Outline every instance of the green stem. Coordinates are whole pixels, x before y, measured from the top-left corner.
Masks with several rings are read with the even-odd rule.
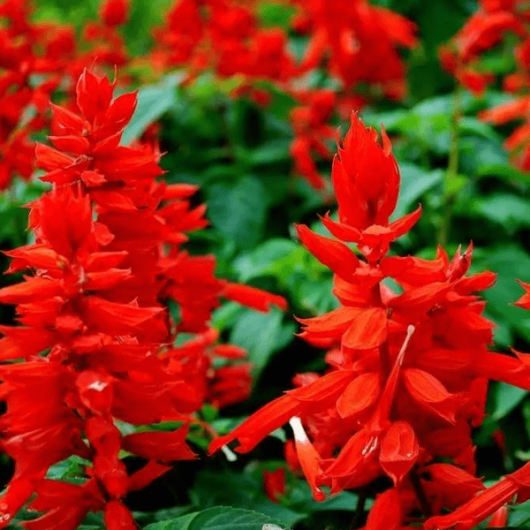
[[[462,90],[459,86],[455,93],[453,101],[453,107],[451,119],[451,139],[447,170],[445,174],[443,194],[443,219],[441,225],[439,239],[441,245],[446,246],[449,238],[453,209],[456,198],[454,190],[454,181],[458,178],[459,160],[459,125],[462,114],[461,108],[462,98]]]
[[[433,515],[431,507],[422,485],[421,480],[417,473],[416,469],[412,469],[409,475],[410,481],[416,494],[419,506],[424,516],[429,517]]]
[[[358,528],[363,523],[364,519],[365,510],[365,506],[367,498],[367,492],[363,490],[359,494],[357,505],[354,514],[354,518],[352,524],[352,528]]]

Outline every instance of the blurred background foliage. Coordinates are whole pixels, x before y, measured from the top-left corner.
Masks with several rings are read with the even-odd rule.
[[[139,106],[125,137],[130,141],[140,135],[149,124],[161,119],[161,148],[168,181],[200,184],[197,202],[206,202],[211,228],[192,236],[190,250],[216,254],[220,275],[286,295],[290,303],[289,313],[258,314],[230,303],[218,310],[213,323],[225,338],[248,349],[257,381],[250,401],[223,411],[222,418],[213,410],[204,410],[220,433],[229,429],[243,417],[290,387],[295,373],[324,369],[323,354],[297,338],[293,314],[304,318],[335,308],[331,274],[294,240],[292,223],[306,223],[321,231],[316,215],[335,210],[327,192],[316,193],[305,181],[293,177],[289,146],[293,135],[288,116],[294,101],[276,92],[270,105],[262,108],[249,100],[229,97],[238,79],[220,81],[205,73],[187,87],[180,86],[181,77],[177,74],[139,88]],[[395,248],[400,253],[434,257],[438,243],[443,240],[450,252],[474,242],[474,270],[490,269],[499,275],[496,286],[486,293],[488,315],[496,324],[496,348],[504,351],[510,344],[523,351],[530,351],[530,314],[511,305],[523,292],[515,279],[530,281],[530,177],[511,166],[501,143],[509,130],[496,129],[476,118],[477,112],[508,99],[500,90],[489,89],[481,99],[455,88],[454,80],[441,70],[436,50],[454,35],[477,6],[473,0],[379,0],[379,4],[401,13],[418,24],[420,45],[407,54],[409,93],[403,102],[377,101],[362,111],[363,120],[377,128],[383,124],[390,136],[401,168],[402,189],[396,217],[413,210],[420,201],[425,212],[412,234],[400,240]],[[272,437],[251,454],[230,465],[222,455],[200,463],[180,463],[173,471],[131,501],[138,512],[162,509],[156,514],[138,518],[152,530],[195,528],[190,513],[223,504],[256,510],[298,530],[344,528],[352,523],[357,500],[350,492],[319,504],[312,501],[305,481],[291,476],[287,495],[281,504],[272,504],[261,490],[262,470],[283,465],[282,444]],[[530,399],[525,392],[499,384],[492,390],[488,417],[477,436],[479,470],[484,476],[496,478],[530,460]],[[25,241],[25,211],[18,207],[38,195],[40,185],[18,183],[0,198],[0,245],[5,251]],[[149,48],[150,28],[159,23],[171,0],[134,0],[125,34],[130,51],[137,56]],[[37,19],[58,20],[81,26],[81,21],[97,18],[98,0],[38,0]],[[260,4],[260,15],[266,24],[288,24],[292,11],[279,1]],[[499,72],[510,70],[514,56],[501,50],[487,58]],[[514,513],[513,525],[530,521],[530,507],[521,506]],[[449,179],[444,178],[456,145],[459,171]],[[181,522],[169,527],[156,522],[178,517]],[[459,104],[460,121],[454,122],[455,99]],[[501,430],[506,434],[501,444],[495,434]],[[1,308],[3,322],[13,317]],[[330,163],[324,163],[321,170],[329,175]],[[447,203],[451,204],[451,218],[444,213]],[[335,122],[345,132],[346,123]],[[57,469],[58,477],[69,470]],[[318,85],[322,79],[307,80]],[[296,54],[297,41],[291,43]]]

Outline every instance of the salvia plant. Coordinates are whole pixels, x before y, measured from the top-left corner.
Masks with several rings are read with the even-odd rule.
[[[115,0],[68,2],[57,0],[0,0],[0,237],[5,275],[0,286],[0,528],[38,530],[414,530],[460,530],[523,527],[530,523],[530,352],[530,207],[530,4],[525,0],[407,0]]]

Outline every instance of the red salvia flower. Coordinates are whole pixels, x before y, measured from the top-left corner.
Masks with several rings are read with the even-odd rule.
[[[363,487],[386,475],[395,485],[377,498],[367,524],[367,529],[402,528],[413,511],[429,514],[456,507],[472,498],[484,485],[476,478],[470,427],[480,425],[484,415],[487,379],[513,381],[524,368],[520,360],[486,351],[492,340],[492,324],[481,315],[485,304],[474,294],[492,285],[496,277],[488,271],[467,277],[473,247],[450,258],[440,247],[434,260],[387,255],[393,241],[408,232],[419,218],[421,209],[395,221],[391,219],[399,194],[399,172],[386,134],[380,146],[375,131],[366,129],[356,114],[333,166],[332,180],[339,207],[337,222],[328,215],[322,220],[335,239],[321,236],[302,226],[297,227],[300,239],[306,248],[334,273],[334,293],[340,303],[339,308],[324,315],[302,320],[302,337],[312,343],[333,348],[327,358],[332,368],[323,377],[312,374],[297,378],[298,387],[265,406],[228,435],[212,442],[212,451],[233,440],[239,440],[238,451],[248,452],[269,433],[290,420],[299,463],[317,501],[326,497],[322,486],[330,486],[332,492]],[[396,293],[382,281],[391,277],[401,288]],[[348,245],[349,241],[357,244],[357,254]],[[522,376],[516,382],[529,386]]]
[[[121,147],[121,135],[135,110],[136,94],[125,94],[113,99],[114,84],[85,70],[77,85],[77,112],[53,106],[51,146],[37,146],[38,165],[46,172],[41,179],[52,184],[54,188],[30,205],[29,224],[36,242],[11,251],[11,271],[34,270],[22,283],[0,289],[0,303],[16,304],[19,327],[2,326],[0,394],[8,409],[0,420],[3,450],[15,460],[15,472],[1,501],[1,527],[5,526],[34,493],[30,508],[42,514],[25,525],[36,530],[76,528],[89,511],[103,511],[106,527],[112,530],[134,530],[136,524],[122,500],[128,492],[143,488],[169,469],[168,462],[196,458],[186,443],[189,424],[198,421],[191,415],[207,401],[217,407],[235,403],[249,395],[250,379],[248,364],[230,364],[245,355],[238,347],[216,344],[217,334],[207,331],[212,309],[219,305],[219,297],[231,298],[266,312],[271,303],[285,307],[285,299],[253,288],[231,284],[213,277],[213,266],[199,278],[190,274],[179,292],[171,289],[182,270],[174,265],[192,259],[179,248],[186,239],[185,232],[205,227],[204,207],[191,208],[187,200],[196,190],[188,185],[167,185],[155,179],[163,173],[158,164],[159,155],[151,146]],[[80,484],[64,484],[44,478],[50,466],[75,454],[88,462]],[[183,421],[184,426],[173,432],[149,431],[123,435],[119,422],[146,426],[168,420]],[[177,326],[206,333],[195,344],[174,348]],[[148,461],[144,467],[130,476],[119,455],[124,450]],[[174,323],[163,303],[170,297],[182,306],[183,321]],[[213,370],[212,355],[226,359],[225,365]],[[193,301],[191,293],[200,294],[205,285],[205,296]]]

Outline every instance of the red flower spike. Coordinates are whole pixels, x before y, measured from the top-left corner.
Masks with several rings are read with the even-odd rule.
[[[39,518],[27,522],[28,529],[45,530],[57,527],[74,530],[90,511],[103,511],[107,529],[135,530],[133,517],[121,501],[130,492],[144,487],[170,469],[161,462],[195,458],[186,444],[187,428],[167,432],[144,430],[149,424],[190,419],[207,402],[217,407],[237,402],[249,395],[251,380],[248,363],[235,364],[245,356],[241,349],[216,344],[218,334],[209,331],[208,322],[221,297],[228,297],[265,312],[271,304],[287,307],[282,297],[215,278],[213,257],[190,257],[180,248],[187,238],[185,232],[205,227],[204,207],[191,208],[189,198],[196,188],[184,185],[168,186],[155,180],[163,172],[158,164],[159,153],[149,146],[120,147],[121,135],[136,107],[136,94],[125,94],[113,99],[114,84],[85,70],[77,85],[78,114],[55,106],[51,126],[55,148],[37,147],[38,164],[47,172],[41,179],[54,184],[52,190],[30,204],[29,226],[36,242],[9,252],[12,271],[33,270],[36,275],[0,290],[0,302],[17,304],[18,327],[2,326],[0,365],[0,397],[7,407],[0,423],[3,450],[15,461],[15,472],[1,500],[0,526],[8,524],[33,494],[31,508],[43,513]],[[49,467],[75,454],[91,462],[77,478],[80,484],[70,485],[44,480]],[[188,348],[167,348],[176,338],[176,324],[161,303],[171,297],[178,305],[183,319],[177,324],[206,334]],[[129,476],[121,457],[124,450],[149,460],[143,468]],[[116,426],[119,419],[143,430],[124,436]],[[222,366],[213,365],[216,356],[224,358]],[[302,406],[295,399],[293,411]]]
[[[383,132],[383,148],[376,142],[377,134],[374,130],[365,128],[363,123],[356,114],[352,113],[350,128],[343,141],[343,146],[339,151],[339,157],[334,160],[332,178],[339,206],[339,218],[341,223],[358,229],[363,230],[374,224],[385,226],[396,205],[399,187],[399,172],[394,158],[390,150],[390,143]]]
[[[422,523],[431,513],[440,514],[463,503],[475,503],[473,496],[483,488],[481,481],[473,475],[475,468],[471,426],[479,425],[484,416],[486,388],[489,380],[502,380],[525,388],[529,386],[524,360],[487,351],[492,341],[492,324],[482,316],[485,305],[475,293],[494,284],[494,275],[486,271],[466,278],[473,249],[459,250],[451,261],[441,248],[433,260],[387,255],[393,240],[409,231],[420,216],[421,208],[399,220],[388,222],[397,202],[399,176],[386,136],[381,147],[374,131],[366,129],[354,115],[351,129],[333,169],[333,181],[339,204],[339,223],[327,216],[322,220],[336,240],[323,237],[299,226],[300,239],[311,252],[334,272],[334,291],[340,306],[327,314],[300,320],[303,327],[301,336],[312,344],[329,348],[326,358],[330,369],[325,375],[301,374],[295,378],[296,389],[270,403],[242,423],[235,431],[211,444],[212,451],[233,440],[239,440],[239,451],[249,451],[273,430],[290,420],[295,430],[296,457],[291,441],[285,446],[290,465],[297,469],[299,463],[316,497],[320,497],[322,485],[331,486],[331,493],[365,487],[384,475],[391,477],[396,486],[378,496],[369,517],[367,528],[404,528],[411,521]],[[457,523],[468,529],[504,504],[529,482],[526,471],[510,478],[510,487],[504,485],[483,505],[477,501],[462,518],[436,515],[428,529],[453,527]],[[356,256],[344,242],[355,242],[363,257]],[[387,285],[388,277],[399,285],[399,294]],[[389,521],[388,512],[396,516]]]

